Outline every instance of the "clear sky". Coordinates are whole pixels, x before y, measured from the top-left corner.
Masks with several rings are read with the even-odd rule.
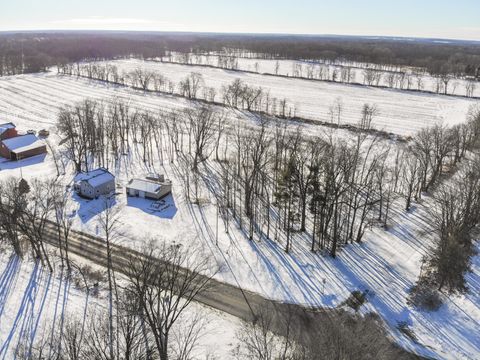
[[[0,0],[0,30],[139,30],[210,32],[321,34],[401,36],[414,37],[429,37],[480,40],[480,0],[235,0],[41,0]]]

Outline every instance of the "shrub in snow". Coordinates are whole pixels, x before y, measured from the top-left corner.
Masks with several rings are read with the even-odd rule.
[[[358,311],[363,304],[367,301],[367,296],[369,292],[368,290],[363,291],[355,290],[356,291],[352,291],[350,296],[341,304],[346,305],[356,311]]]
[[[410,291],[408,300],[408,304],[412,305],[418,308],[430,311],[435,311],[439,309],[442,304],[442,300],[440,294],[434,287],[430,286],[427,282],[423,281],[419,281]]]

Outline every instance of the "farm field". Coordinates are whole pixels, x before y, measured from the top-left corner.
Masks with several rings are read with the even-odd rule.
[[[313,77],[318,77],[319,67],[322,67],[324,72],[323,77],[331,78],[333,72],[337,71],[337,81],[340,81],[341,72],[342,68],[351,68],[351,80],[348,82],[364,84],[368,83],[365,79],[365,69],[376,69],[382,67],[370,64],[349,62],[342,66],[333,64],[326,64],[303,60],[274,60],[239,57],[235,59],[238,63],[238,70],[257,72],[263,74],[302,77],[309,78],[309,71],[313,72]],[[438,79],[428,74],[415,74],[413,70],[409,68],[400,69],[410,76],[410,89],[418,90],[418,83],[420,80],[421,89],[430,92],[437,92]],[[449,83],[447,93],[460,96],[466,96],[466,85],[472,82],[471,80],[459,79],[452,79]],[[218,66],[218,55],[192,55],[188,58],[191,64]],[[386,70],[378,70],[382,75],[380,80],[377,86],[382,86],[389,87],[387,76],[390,73]],[[182,62],[184,60],[182,55],[172,54],[172,57],[163,58],[168,61]],[[477,81],[473,81],[475,85],[472,95],[476,97],[480,97],[480,83]],[[393,72],[398,73],[398,67],[391,66]],[[407,81],[405,80],[404,88],[407,88]],[[386,64],[384,68],[390,68]]]
[[[432,241],[429,231],[429,197],[415,205],[411,212],[405,214],[401,204],[395,204],[392,210],[392,224],[387,230],[374,226],[366,232],[363,242],[344,248],[336,259],[309,252],[309,240],[300,235],[295,241],[291,254],[286,254],[280,244],[272,240],[248,241],[233,221],[228,234],[220,229],[217,244],[215,199],[207,193],[201,206],[190,203],[181,188],[181,174],[175,164],[167,161],[151,166],[143,163],[139,152],[109,166],[117,178],[116,208],[121,209],[122,245],[139,246],[147,237],[176,243],[213,258],[219,269],[216,278],[277,300],[314,306],[337,307],[355,290],[373,290],[366,305],[360,309],[362,313],[377,312],[386,323],[391,334],[402,347],[427,357],[458,358],[474,358],[480,351],[480,335],[477,330],[480,325],[480,256],[473,257],[473,272],[467,278],[470,294],[449,298],[438,312],[431,313],[418,310],[406,303],[408,291],[417,280],[422,258]],[[129,71],[139,67],[159,72],[174,81],[180,81],[192,71],[202,72],[206,85],[218,89],[239,77],[248,84],[268,88],[273,96],[286,97],[297,104],[299,116],[325,121],[328,117],[328,107],[340,96],[345,108],[343,118],[346,123],[357,124],[364,102],[377,104],[381,113],[373,123],[376,128],[402,135],[411,135],[423,127],[441,123],[454,124],[465,121],[466,113],[474,101],[458,98],[308,81],[270,77],[213,69],[128,60],[113,62],[122,70]],[[45,128],[52,134],[49,141],[55,148],[61,141],[55,126],[60,108],[88,98],[111,102],[114,98],[125,100],[133,107],[152,112],[170,109],[185,109],[193,104],[182,98],[159,95],[82,79],[49,73],[0,78],[0,120],[15,122],[18,128],[39,130]],[[174,182],[173,195],[167,198],[160,209],[147,199],[127,199],[123,188],[130,178],[143,175],[153,171],[162,172]],[[55,177],[56,166],[50,154],[17,162],[0,162],[0,180],[22,174],[26,179]],[[82,200],[72,194],[75,215],[74,228],[93,234],[99,234],[98,215],[102,206],[101,200]],[[239,111],[227,110],[226,120],[231,127],[237,124],[255,126],[255,118]],[[327,130],[320,126],[302,125],[306,133],[325,133],[340,140],[349,134],[344,130]],[[65,163],[61,173],[62,184],[70,186],[74,175],[73,164]],[[418,342],[414,342],[398,330],[398,323],[406,322],[414,332]],[[214,160],[205,163],[205,168],[215,172]],[[29,277],[27,269],[22,276]],[[298,124],[290,124],[293,130]]]
[[[331,122],[330,109],[339,99],[342,105],[340,124],[356,125],[360,122],[362,109],[365,104],[377,105],[379,114],[372,120],[372,128],[400,135],[411,135],[423,128],[437,124],[452,125],[464,122],[470,106],[479,102],[471,99],[379,88],[311,81],[299,79],[277,77],[211,68],[146,61],[132,59],[110,62],[118,67],[119,71],[131,71],[139,68],[160,73],[173,82],[178,83],[183,80],[193,71],[202,74],[205,86],[215,88],[217,92],[217,99],[221,100],[221,88],[231,83],[236,79],[240,79],[251,86],[260,87],[265,91],[269,92],[270,96],[279,99],[287,99],[288,103],[295,106],[297,116],[309,119]]]

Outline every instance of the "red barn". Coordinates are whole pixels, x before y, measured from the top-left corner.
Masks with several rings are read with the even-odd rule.
[[[28,134],[4,140],[0,144],[0,154],[1,156],[14,161],[38,155],[47,153],[47,148],[45,142],[39,139],[33,134]]]
[[[16,131],[16,126],[12,123],[7,123],[3,124],[0,124],[0,141],[18,136],[17,129]]]

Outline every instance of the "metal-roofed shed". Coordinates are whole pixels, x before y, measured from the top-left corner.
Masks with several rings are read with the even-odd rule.
[[[165,180],[161,182],[147,179],[141,179],[135,178],[130,180],[126,188],[127,196],[145,198],[156,200],[160,199],[171,193],[172,186],[171,181]]]

